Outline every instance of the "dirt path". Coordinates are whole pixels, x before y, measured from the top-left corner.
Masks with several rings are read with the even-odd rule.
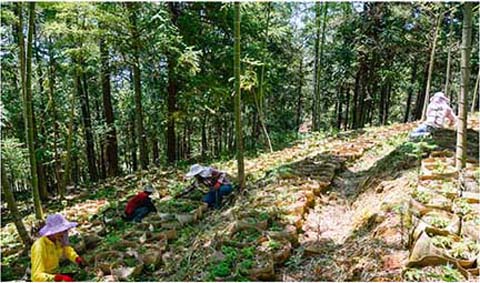
[[[390,280],[400,280],[401,262],[408,254],[404,246],[406,239],[406,232],[402,233],[402,220],[401,207],[402,201],[408,198],[410,191],[410,185],[415,172],[410,171],[380,170],[375,168],[391,161],[388,157],[403,140],[399,140],[389,144],[383,144],[367,151],[361,158],[346,166],[335,178],[328,190],[316,199],[315,205],[306,216],[303,228],[304,233],[300,238],[300,246],[295,250],[292,263],[283,268],[280,280],[295,281],[347,281],[351,280],[360,281],[369,281],[380,277]],[[388,180],[384,177],[390,174],[394,176]]]

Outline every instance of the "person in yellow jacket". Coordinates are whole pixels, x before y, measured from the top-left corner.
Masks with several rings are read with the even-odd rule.
[[[60,260],[65,258],[77,264],[82,268],[86,265],[85,261],[81,258],[69,244],[68,239],[68,231],[73,227],[77,226],[77,222],[70,222],[64,218],[61,214],[55,214],[47,216],[46,224],[39,232],[41,237],[35,241],[31,248],[31,279],[33,282],[60,281],[70,282],[75,280],[70,275],[62,274],[56,274],[55,272],[59,265]]]

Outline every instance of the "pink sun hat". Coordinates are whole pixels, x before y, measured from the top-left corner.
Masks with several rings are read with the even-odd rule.
[[[70,222],[64,218],[64,216],[60,214],[52,214],[54,215],[49,215],[46,220],[46,224],[45,226],[41,228],[39,232],[40,236],[49,236],[58,233],[63,232],[77,226],[77,222]]]

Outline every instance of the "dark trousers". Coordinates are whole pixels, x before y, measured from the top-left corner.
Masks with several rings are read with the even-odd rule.
[[[137,223],[141,222],[144,217],[149,214],[153,210],[148,207],[144,206],[142,206],[137,208],[136,208],[133,213],[133,214],[124,218],[125,220],[130,221],[137,222]]]
[[[203,200],[203,202],[207,203],[209,207],[212,207],[219,208],[223,197],[229,194],[233,191],[233,187],[230,183],[229,185],[223,185],[217,190],[216,190],[212,188],[208,193],[204,195]]]

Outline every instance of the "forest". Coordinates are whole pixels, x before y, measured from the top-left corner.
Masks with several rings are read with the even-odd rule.
[[[79,225],[70,232],[70,243],[85,263],[81,268],[63,261],[55,274],[72,274],[74,281],[464,281],[479,280],[480,254],[480,183],[479,155],[480,5],[474,2],[200,2],[173,2],[151,1],[145,2],[0,2],[0,69],[1,183],[1,281],[32,280],[34,248],[50,215],[58,213]],[[209,188],[185,192],[193,186],[187,177],[198,163],[226,173],[234,188],[215,209],[201,197]],[[429,105],[441,91],[456,116],[456,124],[435,130],[425,139],[413,141],[407,135],[427,119]],[[137,224],[120,218],[129,200],[150,185],[154,211]]]

